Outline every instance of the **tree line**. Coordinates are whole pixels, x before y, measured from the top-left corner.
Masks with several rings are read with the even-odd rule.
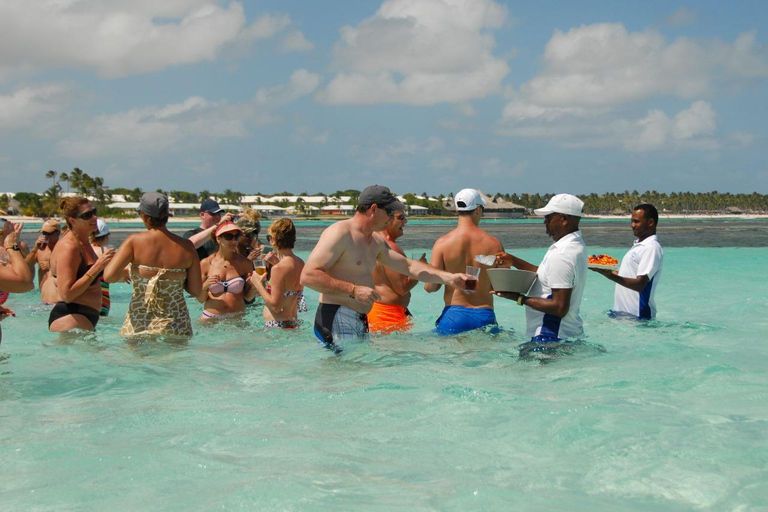
[[[585,209],[587,214],[628,214],[636,204],[651,203],[662,213],[678,214],[768,213],[768,195],[755,192],[734,194],[715,191],[702,193],[688,192],[661,193],[655,190],[642,192],[626,190],[622,192],[594,193],[578,195],[585,203]],[[76,167],[69,173],[50,170],[44,175],[52,184],[41,194],[34,192],[18,192],[11,197],[7,194],[0,195],[0,210],[28,216],[51,217],[58,214],[58,204],[63,194],[72,192],[90,197],[97,207],[107,215],[120,216],[126,214],[123,210],[107,208],[115,195],[122,195],[126,202],[138,202],[145,191],[140,188],[109,188],[101,177],[93,177]],[[179,203],[198,203],[210,197],[224,204],[240,205],[245,194],[229,189],[219,192],[204,190],[196,192],[156,189]],[[441,195],[431,199],[425,191],[419,196],[412,193],[402,194],[408,205],[424,206],[431,215],[450,215],[454,213],[445,207],[445,200],[453,197]],[[553,194],[505,193],[496,193],[491,196],[495,201],[511,202],[531,210],[545,205]],[[296,194],[285,191],[272,195],[297,196],[295,201],[282,200],[278,206],[295,208],[299,213],[312,214],[303,198],[310,195],[306,191]],[[356,204],[361,191],[354,189],[346,189],[327,194],[320,192],[311,195],[326,197],[323,206],[335,203],[334,198],[349,196],[351,204]],[[266,195],[257,191],[256,195]],[[11,200],[17,205],[14,209]]]

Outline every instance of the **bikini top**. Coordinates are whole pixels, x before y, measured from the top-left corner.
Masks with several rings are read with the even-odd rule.
[[[303,292],[303,290],[290,290],[288,291],[284,291],[283,296],[288,297],[298,296],[298,301],[297,306],[299,312],[304,312],[308,311],[308,309]],[[267,281],[265,287],[266,291],[271,294],[271,284]]]
[[[209,291],[212,295],[217,296],[221,295],[226,292],[234,294],[238,294],[244,291],[246,280],[245,281],[246,275],[242,275],[230,279],[227,281],[220,281],[209,286]]]

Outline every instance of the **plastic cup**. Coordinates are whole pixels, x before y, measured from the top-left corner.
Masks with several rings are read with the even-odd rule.
[[[259,275],[264,275],[266,272],[266,265],[264,260],[262,259],[258,259],[253,261],[254,267],[254,271]]]
[[[466,290],[473,291],[477,289],[477,285],[481,269],[480,267],[470,266],[466,266],[466,273],[471,277],[466,282]]]

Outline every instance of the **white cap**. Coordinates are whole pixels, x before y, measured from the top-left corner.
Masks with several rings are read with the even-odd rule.
[[[535,209],[534,213],[539,216],[545,216],[554,213],[560,213],[573,216],[582,217],[583,215],[584,202],[575,196],[568,194],[557,194],[551,198],[544,208]]]
[[[94,235],[94,237],[102,237],[107,235],[110,234],[109,228],[104,220],[98,217],[97,222],[97,231]]]
[[[483,206],[487,203],[481,196],[477,190],[468,188],[467,189],[463,189],[456,194],[454,198],[454,204],[457,211],[473,211],[479,206]]]

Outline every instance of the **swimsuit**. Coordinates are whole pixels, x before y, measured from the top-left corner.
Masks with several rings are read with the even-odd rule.
[[[367,313],[370,331],[383,332],[404,331],[413,326],[410,320],[411,315],[407,308],[399,305],[374,302],[372,309]]]
[[[319,303],[316,313],[314,331],[320,343],[337,353],[341,352],[341,348],[337,346],[335,342],[358,339],[368,339],[368,328],[367,315],[355,311],[343,305]]]
[[[281,328],[292,329],[299,328],[300,324],[299,320],[295,319],[291,319],[289,320],[270,320],[265,322],[264,326],[267,328]]]
[[[76,314],[84,316],[93,326],[95,328],[99,320],[100,315],[98,311],[88,306],[76,303],[68,303],[61,301],[63,302],[57,302],[51,311],[48,320],[49,328],[54,321],[67,316]]]
[[[120,333],[124,335],[155,334],[187,337],[193,335],[192,326],[183,290],[187,269],[169,269],[137,265],[131,265],[131,281],[133,285],[133,292],[128,310]],[[137,268],[157,272],[154,276],[148,278],[143,276],[137,271]],[[164,274],[185,272],[184,276],[172,277],[161,279]]]
[[[219,320],[241,316],[245,315],[245,311],[230,312],[224,313],[217,313],[211,312],[207,310],[202,311],[201,320],[210,320],[214,319]]]
[[[290,319],[286,320],[271,320],[265,321],[265,327],[271,328],[275,327],[284,328],[289,328],[291,329],[298,328],[300,324],[298,319]],[[293,290],[291,291],[285,291],[283,294],[284,297],[289,297],[298,296],[297,308],[297,312],[304,312],[308,311],[307,305],[304,297],[303,290]],[[269,282],[265,282],[265,287],[266,291],[271,294],[271,286]]]
[[[246,284],[245,275],[232,278],[227,281],[220,281],[210,285],[209,292],[215,297],[227,292],[234,294],[238,294],[243,292]]]
[[[50,328],[53,322],[66,316],[77,314],[84,316],[95,328],[99,320],[100,312],[88,306],[73,302],[58,301],[54,306],[49,315],[48,323]],[[85,256],[80,248],[81,256],[81,261],[77,269],[76,276],[76,281],[86,275],[93,266],[85,263]],[[103,278],[103,270],[93,279],[89,286],[99,285],[99,281]],[[58,277],[51,272],[54,279]]]
[[[499,331],[494,311],[489,308],[472,308],[460,306],[446,306],[436,322],[436,333],[443,335],[456,334],[488,326],[490,326],[490,333],[498,333]]]
[[[7,300],[10,294],[7,292],[0,291],[0,305],[4,304]]]

